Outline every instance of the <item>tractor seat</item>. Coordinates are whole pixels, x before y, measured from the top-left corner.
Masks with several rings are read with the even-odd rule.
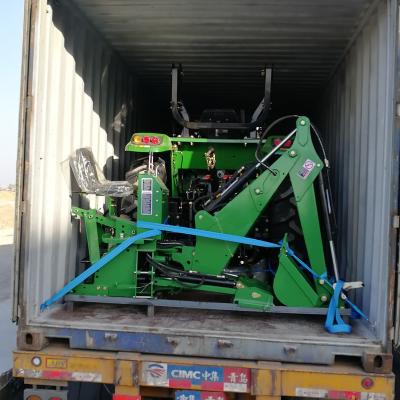
[[[99,196],[118,197],[125,197],[133,194],[133,187],[128,181],[110,181],[106,179],[94,159],[92,151],[87,148],[82,148],[75,151],[75,155],[70,158],[70,165],[78,185],[83,193],[94,194]]]

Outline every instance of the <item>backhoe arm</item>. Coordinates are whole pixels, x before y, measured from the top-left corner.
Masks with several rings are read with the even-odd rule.
[[[320,274],[326,271],[326,266],[313,183],[323,168],[323,164],[312,143],[310,131],[310,121],[305,117],[299,117],[296,124],[297,131],[293,145],[270,166],[270,170],[266,170],[249,184],[233,198],[219,211],[212,215],[204,210],[197,213],[195,218],[196,228],[224,233],[246,236],[265,209],[284,180],[289,177],[292,186],[311,267]],[[234,255],[238,247],[237,243],[222,242],[211,239],[198,237],[194,248],[193,269],[200,272],[217,275],[221,273]]]

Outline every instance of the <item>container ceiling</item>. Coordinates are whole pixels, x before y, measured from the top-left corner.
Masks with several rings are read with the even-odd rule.
[[[227,93],[242,92],[244,88],[259,88],[262,96],[263,82],[260,72],[264,65],[272,65],[274,73],[273,77],[274,87],[279,86],[279,90],[290,94],[294,89],[297,94],[319,88],[325,83],[357,29],[372,0],[156,0],[74,0],[77,5],[95,27],[132,68],[136,75],[156,85],[170,85],[170,68],[173,63],[183,64],[185,88],[197,89],[198,94],[223,91]]]

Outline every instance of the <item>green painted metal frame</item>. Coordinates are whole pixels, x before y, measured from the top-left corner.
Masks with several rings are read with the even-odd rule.
[[[290,179],[293,189],[311,267],[317,274],[322,274],[327,271],[316,201],[313,183],[323,168],[323,162],[319,157],[312,143],[310,128],[310,122],[307,117],[302,117],[297,120],[297,131],[295,139],[289,151],[284,153],[270,166],[270,170],[266,170],[239,193],[224,207],[213,215],[203,210],[198,212],[195,217],[196,228],[206,230],[243,236],[247,235],[276,192],[278,188],[286,178]],[[288,281],[292,282],[292,289],[301,286],[301,292],[309,292],[304,298],[313,299],[312,304],[307,301],[307,306],[320,306],[327,303],[331,295],[331,291],[325,282],[315,280],[312,287],[307,278],[298,269],[290,258],[281,254],[278,279],[274,287],[275,294],[283,300],[294,303],[299,301],[299,290],[296,296],[291,295],[292,291],[287,290]],[[224,270],[235,253],[239,245],[231,242],[223,242],[198,236],[195,247],[186,252],[191,257],[181,263],[185,269],[193,269],[204,274],[218,275]],[[305,179],[300,175],[305,163],[311,161],[314,166]],[[279,279],[283,274],[281,268],[297,270],[296,276],[285,274],[287,281]],[[287,296],[280,294],[288,292]]]
[[[211,231],[246,236],[285,179],[290,179],[294,193],[311,268],[320,275],[326,273],[326,263],[313,183],[324,167],[312,143],[309,119],[301,116],[296,123],[297,133],[290,149],[279,151],[279,158],[222,208],[213,215],[203,210],[195,215],[195,228]],[[212,146],[217,156],[216,169],[235,170],[254,161],[257,139],[232,140],[228,139],[180,138],[170,138],[166,135],[153,133],[143,133],[134,135],[156,135],[160,140],[160,146],[139,146],[132,141],[126,146],[126,151],[143,152],[161,152],[170,151],[171,178],[170,193],[160,179],[151,174],[140,174],[138,188],[138,220],[163,223],[167,216],[168,196],[175,197],[179,195],[180,171],[198,169],[207,171],[205,154]],[[137,257],[141,251],[164,257],[183,266],[184,270],[213,276],[220,275],[236,252],[239,244],[198,237],[194,246],[178,246],[172,249],[157,249],[158,238],[134,245],[97,273],[92,283],[84,283],[75,290],[76,294],[118,296],[137,296],[137,274],[141,272]],[[238,279],[234,288],[203,284],[199,285],[184,285],[177,280],[157,277],[151,268],[151,285],[141,294],[152,297],[156,291],[170,290],[174,292],[189,289],[233,295],[235,302],[245,307],[264,308],[272,305],[274,295],[285,305],[311,307],[318,307],[327,303],[332,293],[323,280],[311,279],[298,268],[286,251],[287,244],[284,240],[279,257],[279,264],[272,288],[264,282],[244,277]],[[134,235],[137,230],[134,222],[116,217],[114,205],[111,200],[106,201],[110,213],[108,218],[92,210],[84,210],[74,207],[71,213],[84,219],[90,262],[95,262],[102,256],[101,249],[107,251],[119,243],[127,236]],[[142,179],[152,180],[152,197],[153,211],[151,215],[142,213]],[[274,135],[264,143],[263,149],[268,152],[273,146]],[[305,163],[313,166],[304,176]]]

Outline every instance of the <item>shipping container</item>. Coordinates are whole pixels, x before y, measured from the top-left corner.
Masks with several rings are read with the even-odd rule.
[[[131,0],[26,0],[21,99],[18,174],[18,195],[13,317],[18,323],[18,346],[20,350],[40,351],[47,343],[62,341],[68,348],[243,360],[265,360],[277,362],[331,364],[343,356],[362,360],[365,369],[376,372],[390,372],[394,326],[398,213],[399,132],[396,123],[397,102],[398,6],[396,0],[218,0],[149,0],[145,1]],[[260,71],[267,65],[273,69],[271,117],[292,113],[308,116],[320,127],[330,160],[338,229],[337,245],[341,276],[348,281],[364,281],[365,288],[354,291],[354,300],[370,320],[354,320],[352,334],[333,335],[325,331],[322,316],[284,315],[162,308],[149,317],[141,308],[111,304],[81,304],[72,308],[61,302],[40,313],[40,304],[76,276],[86,248],[80,225],[71,220],[70,205],[101,202],[90,195],[86,200],[71,189],[68,158],[77,148],[90,147],[109,179],[121,180],[130,162],[123,149],[134,131],[172,132],[169,102],[172,64],[183,64],[185,98],[193,110],[201,110],[211,102],[229,107],[239,106],[250,113],[262,97],[263,81]]]

